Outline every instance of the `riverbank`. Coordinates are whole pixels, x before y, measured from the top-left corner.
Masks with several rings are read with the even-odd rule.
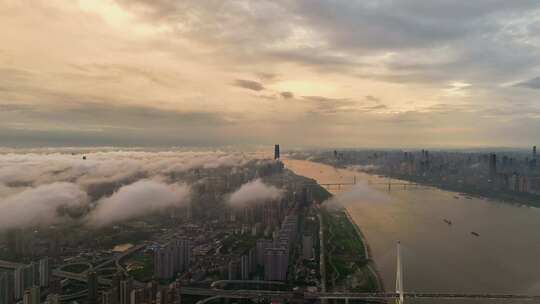
[[[528,206],[540,208],[540,196],[532,193],[524,193],[486,189],[479,189],[472,185],[467,185],[442,183],[426,180],[422,178],[407,175],[393,174],[389,174],[384,172],[380,172],[372,171],[374,172],[360,171],[367,174],[373,174],[385,177],[419,184],[420,185],[428,186],[447,191],[457,192],[461,194],[473,197],[489,199],[511,204]],[[345,166],[343,169],[347,169]]]
[[[326,251],[324,261],[326,265],[326,280],[327,287],[335,291],[340,290],[350,290],[367,292],[380,291],[384,288],[375,268],[365,238],[358,227],[351,218],[346,209],[343,208],[333,209],[323,207],[320,209],[323,222],[323,229],[325,237],[324,244]]]
[[[372,258],[372,254],[371,249],[368,242],[358,224],[352,218],[348,209],[344,207],[344,211],[349,221],[354,227],[364,246],[366,259],[368,260],[367,266],[372,274],[377,280],[377,291],[385,291],[384,283],[376,268],[376,264]]]
[[[365,183],[365,187],[384,193],[392,199],[389,203],[367,203],[366,197],[351,198],[347,206],[348,211],[367,239],[371,250],[370,258],[376,262],[377,270],[388,292],[392,290],[396,275],[396,260],[395,255],[396,241],[400,240],[404,247],[403,256],[405,284],[405,290],[422,292],[519,293],[529,293],[531,286],[536,286],[538,258],[540,254],[540,245],[537,241],[540,228],[540,209],[523,207],[517,205],[483,199],[430,187],[407,187],[407,191],[403,191],[403,187],[393,186],[391,192],[386,191],[387,187],[378,183],[389,181],[384,178],[374,178],[354,170],[340,170],[324,164],[303,160],[287,160],[286,166],[298,174],[315,179],[321,183],[347,182],[356,179]],[[480,238],[470,234],[471,231],[479,232]],[[441,302],[425,300],[421,302],[433,304]],[[452,226],[445,223],[443,219],[452,220]],[[372,185],[367,184],[369,179],[373,181]],[[328,285],[328,291],[333,290]]]
[[[354,222],[346,209],[342,208],[326,208],[323,202],[329,200],[333,195],[316,181],[312,179],[314,185],[311,188],[311,196],[315,203],[314,207],[317,211],[320,225],[319,240],[321,249],[319,253],[321,284],[322,290],[351,290],[371,292],[378,291],[384,291],[384,285],[375,265],[366,239],[358,225]]]

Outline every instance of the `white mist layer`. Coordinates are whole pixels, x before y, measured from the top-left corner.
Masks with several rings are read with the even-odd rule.
[[[139,217],[152,212],[163,210],[169,207],[179,207],[184,205],[189,202],[190,194],[190,189],[187,185],[171,184],[167,184],[152,180],[141,180],[132,184],[122,187],[112,195],[98,201],[97,206],[89,215],[88,222],[91,226],[97,227],[106,225]]]
[[[354,186],[350,189],[346,191],[339,193],[328,200],[323,204],[329,207],[334,207],[339,206],[346,207],[352,204],[386,204],[392,202],[392,198],[388,195],[375,189],[371,188],[367,185],[363,183],[359,183]]]
[[[87,194],[76,184],[64,182],[59,182],[28,189],[0,200],[0,229],[21,228],[32,226],[48,225],[56,223],[62,220],[58,213],[58,209],[62,207],[77,207],[85,205],[88,201]]]
[[[273,186],[265,184],[260,179],[256,179],[247,183],[243,185],[237,190],[231,194],[228,200],[228,204],[233,207],[243,207],[248,205],[252,203],[276,200],[280,199],[283,195],[283,191]]]

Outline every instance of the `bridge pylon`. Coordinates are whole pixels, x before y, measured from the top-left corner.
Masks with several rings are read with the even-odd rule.
[[[396,303],[399,304],[403,304],[404,302],[404,298],[403,277],[403,272],[401,258],[401,248],[400,241],[398,241],[397,244],[397,259],[396,280],[396,294],[400,297],[396,299]]]

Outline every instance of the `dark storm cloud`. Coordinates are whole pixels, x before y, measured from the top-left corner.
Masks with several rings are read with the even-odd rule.
[[[250,80],[238,79],[234,82],[234,86],[235,86],[251,90],[256,91],[260,91],[264,90],[264,86],[260,83],[256,81]]]

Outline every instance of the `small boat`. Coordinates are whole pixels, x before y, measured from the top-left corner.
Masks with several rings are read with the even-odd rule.
[[[454,199],[460,199],[459,196],[454,196]]]
[[[481,236],[476,232],[472,231],[474,232],[471,232],[471,234],[477,237]]]
[[[472,200],[472,197],[468,196],[467,196],[464,198],[471,200]]]
[[[444,222],[450,226],[451,224],[452,226],[452,221],[451,221],[447,219],[443,219]]]

